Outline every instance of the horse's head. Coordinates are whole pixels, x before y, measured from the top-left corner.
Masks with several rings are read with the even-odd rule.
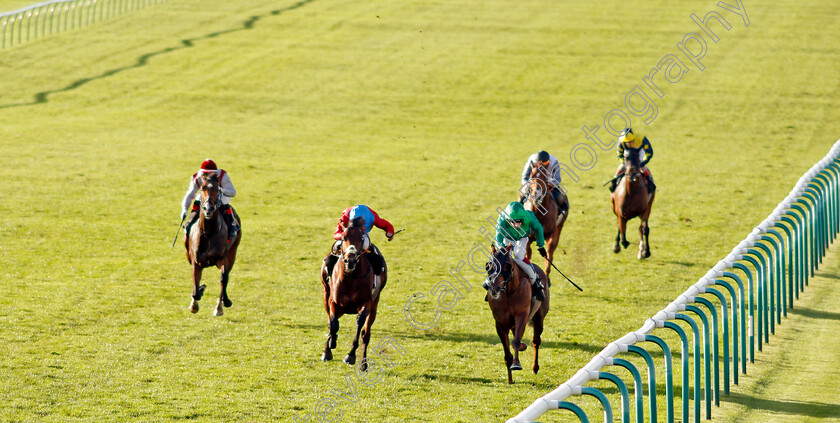
[[[547,165],[538,163],[531,165],[531,172],[528,184],[528,199],[535,204],[539,204],[550,190],[549,178],[550,170]]]
[[[489,287],[488,291],[490,296],[494,299],[498,299],[502,291],[506,291],[513,274],[513,267],[510,253],[512,246],[505,247],[497,250],[493,244],[492,248],[492,255],[490,259],[486,264],[485,269],[487,273],[487,280],[489,283]]]
[[[349,225],[344,231],[341,240],[341,257],[347,272],[353,272],[358,264],[364,249],[364,239],[365,229],[364,218],[359,217],[351,221]]]
[[[200,188],[201,196],[201,206],[203,215],[207,219],[212,218],[218,211],[222,204],[220,194],[220,183],[218,174],[214,173],[207,173],[201,176],[201,184]]]
[[[635,183],[642,176],[642,172],[640,163],[640,159],[638,154],[630,154],[625,158],[624,167],[624,177],[631,182]]]

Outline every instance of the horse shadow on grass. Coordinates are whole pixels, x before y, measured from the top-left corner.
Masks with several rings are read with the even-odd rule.
[[[258,21],[268,16],[275,16],[304,6],[315,0],[302,0],[297,3],[284,8],[274,10],[266,14],[258,16],[252,16],[247,20],[242,23],[241,27],[220,31],[213,32],[199,37],[182,40],[180,46],[174,47],[170,47],[140,56],[134,64],[112,69],[93,77],[78,79],[63,87],[54,90],[44,91],[35,94],[32,102],[0,105],[0,109],[37,105],[47,103],[51,95],[63,92],[74,90],[83,86],[90,82],[106,78],[127,70],[140,68],[146,65],[151,58],[183,49],[193,47],[194,43],[240,31],[252,29]]]

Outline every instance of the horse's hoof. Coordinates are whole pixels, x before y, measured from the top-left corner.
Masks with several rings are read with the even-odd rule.
[[[527,349],[527,345],[525,343],[521,343],[519,347],[519,351],[521,352],[526,350]]]
[[[646,251],[645,252],[645,258],[649,258],[651,255],[650,251],[648,250]]]
[[[223,316],[224,312],[222,307],[217,307],[214,311],[213,315],[216,316]]]
[[[534,374],[537,374],[540,368],[538,365],[534,365],[534,367],[532,369]]]
[[[343,360],[344,363],[351,365],[355,364],[356,360],[356,358],[355,356],[347,355]]]
[[[223,301],[224,307],[228,308],[232,306],[232,304],[233,304],[231,300],[227,298],[226,297]]]
[[[622,241],[621,244],[625,250],[630,244],[630,242],[628,241]]]
[[[197,313],[199,310],[199,303],[195,300],[191,301],[190,310],[192,313]]]
[[[322,354],[321,360],[324,361],[330,361],[333,359],[332,354],[330,351],[327,351]]]
[[[617,254],[618,253],[621,251],[620,247],[618,243],[616,243],[613,248],[612,251]]]
[[[522,367],[520,363],[519,362],[515,362],[511,364],[510,369],[512,371],[522,370]]]

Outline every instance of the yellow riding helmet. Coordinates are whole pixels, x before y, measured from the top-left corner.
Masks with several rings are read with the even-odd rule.
[[[629,147],[636,148],[640,148],[641,140],[637,137],[636,137],[631,128],[627,128],[623,131],[619,137],[620,141]]]

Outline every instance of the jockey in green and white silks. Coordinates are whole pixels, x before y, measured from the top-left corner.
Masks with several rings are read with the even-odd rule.
[[[525,256],[530,234],[534,232],[538,249],[541,256],[545,257],[547,253],[544,247],[545,241],[542,226],[533,212],[525,209],[519,202],[515,201],[510,203],[506,208],[505,213],[501,214],[497,221],[495,240],[496,247],[502,249],[512,244],[513,260],[529,278],[534,288],[534,294],[538,300],[544,299],[543,286],[531,264]],[[486,280],[483,285],[484,289],[489,289],[489,284]]]

